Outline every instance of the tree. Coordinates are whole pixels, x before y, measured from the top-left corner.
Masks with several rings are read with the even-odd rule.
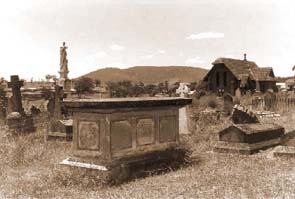
[[[101,85],[101,80],[99,79],[95,79],[94,82],[95,86],[97,87]]]
[[[92,93],[94,88],[94,83],[92,79],[87,77],[83,77],[79,79],[75,82],[75,88],[77,95],[78,93],[79,98],[83,95]]]

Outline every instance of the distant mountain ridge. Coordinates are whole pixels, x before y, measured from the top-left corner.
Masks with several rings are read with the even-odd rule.
[[[179,81],[184,82],[197,82],[203,79],[206,74],[208,70],[202,68],[187,66],[136,66],[129,68],[125,69],[113,68],[105,68],[94,71],[84,75],[81,77],[88,77],[94,79],[99,79],[103,82],[114,81],[129,80],[133,82],[142,82],[146,84],[154,84],[166,81],[173,82]]]

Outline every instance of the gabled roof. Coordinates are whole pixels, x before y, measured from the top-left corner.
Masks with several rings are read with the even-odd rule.
[[[262,81],[275,81],[274,76],[273,69],[270,67],[263,68],[259,68],[256,63],[251,61],[245,60],[241,60],[229,58],[218,58],[212,63],[213,65],[222,64],[230,70],[235,77],[239,80],[244,81],[247,79]],[[205,78],[207,78],[208,73]]]
[[[212,63],[213,65],[220,64],[224,64],[233,74],[239,80],[240,80],[250,75],[250,69],[257,68],[259,68],[258,67],[255,62],[248,61],[235,59],[227,58],[218,58]]]
[[[251,70],[252,74],[251,74],[253,79],[261,81],[274,81],[274,76],[273,69],[270,67],[265,67],[263,68],[254,68]]]

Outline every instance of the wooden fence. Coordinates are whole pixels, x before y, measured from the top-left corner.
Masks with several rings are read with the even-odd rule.
[[[295,110],[295,95],[293,94],[285,94],[277,93],[279,94],[272,93],[268,93],[263,96],[257,96],[252,98],[252,100],[251,109],[256,110],[266,111],[285,112],[292,110],[292,109]]]

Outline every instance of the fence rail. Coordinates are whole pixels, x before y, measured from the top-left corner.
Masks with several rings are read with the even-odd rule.
[[[263,96],[257,97],[253,97],[252,100],[251,108],[254,110],[277,111],[275,112],[286,112],[290,110],[295,109],[295,95],[293,94],[278,94],[270,93],[272,94],[267,94]]]

